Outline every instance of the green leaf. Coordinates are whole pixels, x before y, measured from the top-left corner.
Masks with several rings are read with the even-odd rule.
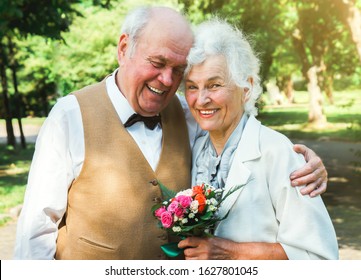
[[[242,184],[244,185],[237,185],[231,188],[221,200],[220,203],[221,203],[229,196],[233,193],[246,185],[247,184]]]
[[[164,205],[160,203],[159,203],[154,205],[153,205],[151,209],[151,213],[155,213],[153,212]]]
[[[207,212],[199,218],[202,220],[208,220],[213,216],[213,212],[209,211]]]
[[[161,190],[163,197],[166,200],[168,200],[174,197],[178,193],[174,191],[169,189],[159,181],[158,182],[159,186]]]

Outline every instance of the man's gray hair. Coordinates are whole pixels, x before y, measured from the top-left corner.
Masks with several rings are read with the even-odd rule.
[[[225,57],[231,79],[238,87],[243,88],[247,87],[250,91],[248,100],[244,106],[245,112],[249,115],[257,115],[257,109],[254,105],[262,92],[259,75],[260,63],[245,35],[237,28],[232,26],[225,21],[218,18],[213,18],[202,23],[195,29],[195,42],[188,56],[188,65],[184,75],[187,75],[193,66],[204,62],[207,57],[215,55],[221,55]],[[253,80],[253,86],[248,82],[248,78]]]
[[[135,9],[128,14],[125,19],[122,25],[121,32],[129,35],[130,45],[130,56],[133,54],[136,47],[137,41],[140,35],[141,31],[145,28],[151,17],[152,13],[152,7],[148,6],[143,6]]]

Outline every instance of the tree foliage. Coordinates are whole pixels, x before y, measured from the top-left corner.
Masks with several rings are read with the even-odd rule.
[[[80,12],[81,8],[96,5],[109,9],[111,5],[111,1],[96,0],[90,1],[68,0],[1,0],[0,5],[0,69],[4,109],[2,113],[6,120],[8,139],[8,144],[15,146],[15,139],[11,121],[14,115],[18,118],[21,132],[21,118],[26,113],[34,112],[38,115],[47,115],[49,108],[49,102],[55,95],[57,87],[56,74],[53,67],[56,58],[52,48],[64,41],[64,34],[68,31],[73,19],[83,16]],[[21,79],[21,86],[17,84]],[[46,39],[41,40],[39,36]]]
[[[0,5],[0,65],[2,100],[4,106],[0,107],[0,115],[7,118],[7,124],[13,116],[25,116],[29,115],[46,116],[58,97],[63,96],[86,85],[99,81],[117,67],[116,54],[116,47],[120,28],[123,18],[130,9],[141,4],[160,4],[168,6],[183,8],[193,23],[198,23],[211,15],[216,14],[241,28],[250,39],[262,62],[261,75],[265,82],[271,78],[276,79],[282,90],[291,79],[305,80],[307,71],[312,65],[323,66],[322,71],[317,74],[318,86],[326,92],[328,88],[342,84],[343,88],[353,85],[361,85],[361,66],[358,58],[355,38],[349,23],[351,7],[360,10],[361,0],[235,0],[161,0],[157,1],[145,0],[82,0],[1,0]],[[16,108],[23,108],[22,112],[17,112]],[[295,44],[297,36],[301,39]],[[14,84],[14,76],[18,82]],[[9,108],[5,106],[5,98]]]
[[[0,4],[0,70],[3,98],[5,119],[9,145],[15,146],[16,142],[12,125],[12,116],[14,113],[11,107],[11,102],[9,96],[9,83],[7,73],[7,69],[11,70],[13,89],[14,87],[15,112],[18,118],[23,148],[25,145],[25,138],[22,131],[21,120],[21,104],[18,89],[17,71],[21,65],[15,58],[17,47],[13,40],[16,38],[23,38],[32,35],[37,35],[46,36],[52,39],[61,39],[61,31],[67,31],[73,16],[77,12],[73,9],[71,4],[79,1],[63,0],[55,0],[51,1],[41,0],[2,0]],[[42,25],[37,23],[42,21]]]
[[[326,93],[331,94],[334,78],[343,79],[358,72],[361,64],[357,62],[356,42],[351,35],[350,29],[347,23],[350,13],[349,8],[357,6],[361,1],[357,0],[305,0],[301,1],[293,0],[240,0],[236,1],[228,0],[200,0],[196,1],[180,0],[186,12],[191,13],[190,17],[197,23],[213,14],[219,15],[239,27],[254,40],[254,48],[260,55],[262,63],[262,77],[265,83],[270,78],[278,79],[280,86],[289,85],[288,81],[293,78],[303,78],[308,84],[309,89],[316,89],[310,95],[310,100],[317,94],[318,88],[322,88]],[[315,104],[319,103],[320,114],[322,115],[322,98],[317,97]],[[309,76],[311,72],[317,76],[311,79],[315,84],[311,86]],[[314,109],[311,105],[310,112]],[[313,122],[313,117],[309,119]]]

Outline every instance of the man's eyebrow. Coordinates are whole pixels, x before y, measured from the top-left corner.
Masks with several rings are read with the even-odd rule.
[[[150,60],[154,59],[166,64],[170,61],[169,60],[162,56],[150,56],[146,59]],[[179,65],[174,68],[185,70],[185,69],[187,66],[187,64],[182,64],[184,65]]]
[[[167,61],[167,59],[162,56],[150,56],[146,58],[149,60],[154,60],[152,59],[160,60],[162,62],[166,63]]]
[[[188,64],[183,64],[185,65],[180,65],[175,68],[177,68],[182,70],[183,71],[186,69],[187,65]]]

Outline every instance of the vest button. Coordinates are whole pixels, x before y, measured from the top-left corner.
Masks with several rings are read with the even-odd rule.
[[[163,200],[159,197],[154,197],[152,201],[156,203],[161,203],[162,201]]]
[[[149,182],[154,186],[157,186],[158,185],[158,181],[155,179]]]
[[[166,234],[162,234],[157,237],[162,240],[167,240],[168,239],[168,235],[165,233]]]

